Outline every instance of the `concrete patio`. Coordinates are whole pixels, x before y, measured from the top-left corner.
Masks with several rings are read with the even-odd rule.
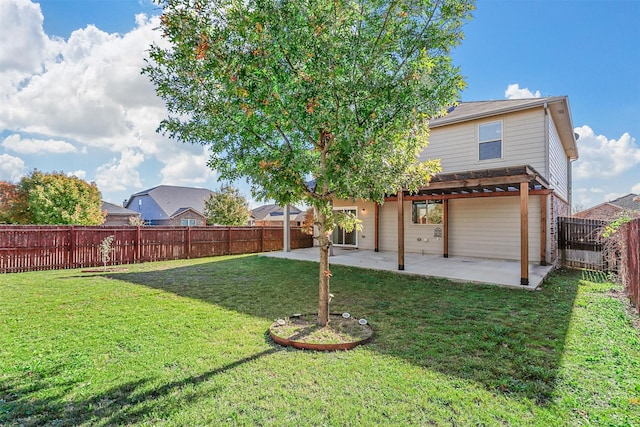
[[[552,270],[554,266],[541,266],[537,264],[529,264],[529,286],[520,286],[520,262],[474,258],[457,257],[443,258],[442,256],[405,253],[405,270],[401,271],[397,269],[398,265],[397,252],[376,252],[367,250],[335,248],[330,259],[330,264],[334,264],[389,271],[404,274],[418,275],[428,277],[439,277],[458,282],[488,284],[511,288],[533,290],[539,287],[545,278]],[[281,251],[264,253],[262,256],[319,262],[319,249],[315,247],[295,250],[288,252]]]

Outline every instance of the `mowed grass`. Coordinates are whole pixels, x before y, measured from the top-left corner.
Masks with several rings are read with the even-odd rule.
[[[338,426],[387,425],[570,426],[575,425],[640,426],[640,340],[617,284],[582,281],[580,272],[557,271],[545,282],[542,291],[531,292],[465,284],[332,265],[332,310],[366,318],[375,330],[373,342],[348,352],[321,353],[276,347],[265,333],[273,320],[293,313],[317,311],[317,264],[252,256],[242,256],[132,265],[127,272],[91,274],[76,270],[0,275],[0,425],[255,425]]]

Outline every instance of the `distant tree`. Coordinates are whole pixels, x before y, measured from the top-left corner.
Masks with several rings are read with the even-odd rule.
[[[586,209],[585,205],[579,203],[572,206],[572,214],[574,214],[582,211]]]
[[[128,217],[129,225],[134,226],[142,226],[146,225],[145,221],[138,215],[132,215]]]
[[[26,205],[23,196],[18,191],[17,185],[7,181],[0,181],[0,223],[20,223],[20,218],[19,211],[26,211]]]
[[[45,173],[36,170],[22,179],[17,186],[18,198],[18,203],[13,206],[11,222],[25,224],[65,224],[88,225],[99,225],[103,223],[105,216],[101,209],[101,195],[95,183],[90,184],[79,178],[72,176],[68,176],[61,172]]]
[[[209,199],[205,201],[205,215],[209,224],[216,224],[220,225],[237,226],[246,225],[251,214],[248,208],[248,203],[244,196],[240,193],[238,189],[228,185],[223,185],[220,189],[212,194]]]
[[[308,208],[305,213],[304,220],[301,227],[304,233],[309,235],[313,235],[314,233],[314,215],[313,208]]]
[[[474,7],[473,0],[338,0],[332,1],[284,0],[164,0],[161,28],[166,44],[152,46],[150,65],[144,69],[168,107],[169,117],[162,122],[160,131],[185,142],[207,145],[213,153],[209,163],[227,181],[247,177],[257,198],[274,200],[280,206],[301,202],[316,209],[315,225],[320,255],[318,324],[322,327],[328,323],[330,235],[338,223],[347,231],[358,226],[354,217],[333,214],[332,199],[361,199],[383,202],[385,195],[405,189],[415,192],[439,169],[439,161],[417,163],[419,153],[427,146],[428,120],[444,114],[447,108],[456,103],[465,84],[459,69],[453,65],[449,53],[464,38],[461,29]]]

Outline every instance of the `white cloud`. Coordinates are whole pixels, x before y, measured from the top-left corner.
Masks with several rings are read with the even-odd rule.
[[[619,193],[613,192],[605,195],[604,200],[608,202],[619,198],[624,196],[628,193]]]
[[[600,188],[591,188],[589,191],[593,193],[604,193],[604,190]]]
[[[4,71],[30,72],[38,72],[41,68],[42,58],[44,57],[48,39],[42,30],[43,16],[39,5],[27,0],[0,1],[0,15],[2,19],[2,25],[0,25],[0,69]]]
[[[7,154],[0,154],[0,180],[8,181],[17,182],[25,175],[25,165],[24,161],[20,158],[11,156]]]
[[[208,155],[201,147],[194,147],[169,140],[154,131],[167,114],[163,101],[155,95],[155,89],[147,76],[140,73],[152,43],[165,44],[159,31],[159,17],[136,16],[136,27],[126,34],[109,34],[92,25],[76,30],[66,40],[48,37],[43,30],[43,16],[39,5],[26,0],[0,0],[0,17],[10,16],[20,23],[0,28],[0,131],[20,132],[23,140],[11,135],[2,148],[28,154],[42,152],[44,146],[50,152],[71,152],[72,145],[63,141],[73,141],[76,153],[112,152],[113,160],[103,159],[94,177],[102,192],[123,192],[142,187],[141,171],[146,170],[145,160],[160,161],[163,183],[191,185],[208,181],[216,175],[206,166]],[[47,135],[46,143],[28,134]],[[17,54],[10,43],[19,45],[21,53]],[[146,177],[154,185],[154,177]],[[42,167],[37,163],[29,167]],[[3,162],[2,168],[10,167]]]
[[[636,143],[635,139],[628,133],[624,133],[619,139],[609,139],[603,135],[596,135],[590,127],[585,125],[574,129],[579,136],[578,143],[579,158],[574,164],[574,171],[576,179],[595,177],[615,177],[632,168],[640,164],[640,148]]]
[[[640,194],[640,182],[639,182],[631,188],[631,192],[635,194]]]
[[[148,18],[144,15],[136,16],[137,27],[123,35],[106,33],[92,25],[72,32],[68,40],[50,39],[44,32],[42,25],[43,18],[38,5],[24,0],[2,0],[2,9],[21,10],[26,8],[28,12],[18,16],[20,32],[0,38],[10,44],[17,40],[24,41],[24,52],[38,52],[28,61],[30,66],[0,66],[0,129],[19,129],[23,132],[50,135],[57,139],[71,139],[92,146],[104,148],[117,152],[136,147],[146,153],[158,151],[156,145],[163,143],[163,138],[155,133],[158,123],[167,115],[163,102],[156,96],[154,86],[141,72],[150,45],[154,42],[162,44],[160,33],[154,29],[159,25],[158,17]],[[0,52],[6,52],[5,43],[0,42]],[[30,51],[26,46],[35,46]]]
[[[115,159],[99,167],[96,172],[96,184],[101,191],[124,191],[131,188],[141,188],[142,184],[138,168],[144,162],[144,154],[133,150],[124,150],[119,160]]]
[[[203,183],[215,176],[214,172],[206,165],[209,158],[207,149],[204,147],[200,153],[191,153],[185,150],[172,153],[169,157],[164,159],[165,166],[161,171],[163,184],[172,185],[189,185],[192,183]],[[161,153],[160,157],[164,157],[165,153]]]
[[[67,173],[67,176],[74,176],[80,179],[86,180],[86,171],[82,170],[78,170],[76,171],[75,171]]]
[[[77,151],[74,145],[64,141],[51,139],[47,140],[35,139],[22,139],[20,135],[16,134],[12,134],[4,139],[1,145],[7,149],[23,154],[45,154],[50,153],[61,154],[73,152]]]
[[[505,98],[510,99],[538,98],[542,96],[539,90],[536,90],[535,93],[531,91],[527,88],[520,88],[518,83],[513,84],[509,84],[505,92]]]

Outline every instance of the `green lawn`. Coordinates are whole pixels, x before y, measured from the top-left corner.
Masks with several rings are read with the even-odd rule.
[[[337,425],[387,425],[640,426],[640,339],[616,284],[581,281],[580,272],[557,271],[546,281],[541,292],[530,292],[464,284],[333,265],[332,310],[367,318],[375,330],[374,342],[349,352],[319,353],[277,347],[264,334],[273,319],[294,313],[316,311],[318,264],[251,256],[241,256],[133,265],[125,272],[94,274],[74,270],[0,275],[0,425]]]

